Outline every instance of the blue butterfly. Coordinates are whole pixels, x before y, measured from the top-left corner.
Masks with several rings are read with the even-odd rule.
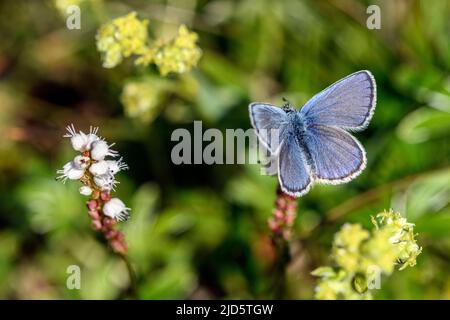
[[[360,131],[366,128],[374,113],[376,102],[376,84],[373,76],[369,71],[363,70],[352,74],[338,81],[314,96],[298,112],[287,103],[281,108],[265,103],[250,103],[249,108],[251,122],[260,141],[272,156],[276,156],[279,182],[283,192],[295,197],[306,194],[314,183],[331,184],[339,184],[348,182],[360,174],[366,166],[366,156],[365,151],[360,142],[346,131]],[[274,131],[278,136],[275,140]]]

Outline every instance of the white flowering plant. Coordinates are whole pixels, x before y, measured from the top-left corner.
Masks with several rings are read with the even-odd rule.
[[[98,136],[98,127],[91,127],[89,133],[85,133],[81,131],[76,131],[74,125],[70,125],[66,128],[67,132],[64,137],[69,138],[72,146],[75,151],[80,152],[74,158],[63,166],[63,169],[57,171],[57,179],[64,183],[68,180],[78,180],[83,184],[79,190],[80,194],[90,197],[87,203],[89,215],[92,220],[92,225],[94,229],[104,234],[114,252],[124,256],[127,254],[127,245],[125,241],[124,236],[120,231],[114,229],[114,225],[118,222],[128,220],[130,213],[130,208],[126,207],[123,201],[111,195],[119,183],[116,179],[116,174],[120,171],[129,169],[128,167],[119,156],[118,152],[112,149],[114,144],[108,144],[102,137]]]

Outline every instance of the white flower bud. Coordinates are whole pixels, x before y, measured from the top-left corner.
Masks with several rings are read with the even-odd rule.
[[[82,169],[76,168],[74,161],[70,161],[64,165],[63,169],[57,171],[58,176],[57,179],[62,180],[64,183],[67,179],[74,180],[79,180],[84,174],[84,169]]]
[[[82,178],[84,174],[84,170],[82,169],[78,169],[72,168],[67,174],[67,178],[71,180],[78,180]]]
[[[94,142],[93,141],[92,146],[91,157],[95,160],[103,160],[106,155],[108,152],[109,148],[106,142],[102,140],[99,140]]]
[[[129,212],[131,209],[126,207],[124,203],[118,198],[112,198],[112,199],[105,203],[103,207],[103,213],[107,216],[116,220],[121,221],[127,220],[129,217]]]
[[[87,186],[83,186],[79,188],[80,195],[81,194],[86,196],[90,196],[92,193],[93,192],[91,188]]]
[[[122,158],[120,158],[120,159],[116,161],[114,160],[109,160],[105,161],[108,163],[109,168],[109,172],[113,175],[122,170],[126,170],[128,169],[128,165],[122,161]]]
[[[107,186],[108,182],[105,176],[101,175],[103,176],[94,176],[94,182],[102,191]]]
[[[112,150],[109,148],[113,145],[109,145],[103,140],[97,140],[92,143],[92,147],[91,154],[92,159],[97,160],[97,161],[102,160],[107,156],[113,156],[113,157],[117,156],[117,151]]]
[[[94,163],[90,166],[89,170],[94,176],[98,176],[103,175],[107,173],[109,167],[107,162],[103,160],[100,161],[95,163]]]
[[[58,172],[65,173],[66,173],[73,168],[73,161],[71,161],[69,162],[64,165],[62,170],[58,170]]]
[[[113,176],[108,174],[103,174],[105,175],[95,176],[94,177],[94,181],[97,186],[103,191],[107,191],[114,190],[116,185],[119,183],[119,182],[115,180]]]
[[[86,150],[85,149],[87,142],[87,138],[85,134],[83,133],[78,133],[80,134],[75,134],[71,139],[71,143],[74,150],[82,152]]]
[[[81,156],[83,155],[79,155],[75,157],[73,161],[73,168],[78,169],[85,169],[88,165],[90,160],[89,157]]]
[[[87,136],[87,141],[86,150],[91,150],[92,144],[94,142],[101,139],[97,136],[98,128],[99,127],[90,127],[90,132]]]
[[[68,133],[63,136],[66,137],[71,138],[71,143],[74,150],[82,152],[89,150],[90,146],[90,143],[92,143],[94,137],[90,135],[93,133],[91,127],[91,133],[88,135],[84,134],[82,131],[76,132],[74,127],[73,124],[66,128],[68,132]],[[96,130],[93,135],[96,137],[95,134]]]
[[[92,143],[95,141],[99,140],[99,138],[95,135],[90,134],[88,135],[87,136],[86,141],[85,150],[91,150]]]

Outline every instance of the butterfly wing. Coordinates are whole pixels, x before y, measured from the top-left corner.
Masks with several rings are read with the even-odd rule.
[[[338,81],[322,91],[309,100],[299,112],[307,123],[322,125],[336,126],[347,130],[358,131],[363,130],[368,124],[373,115],[376,103],[376,84],[372,75],[369,71],[363,70],[352,74]]]
[[[249,106],[250,117],[252,125],[255,129],[260,140],[271,153],[276,153],[277,150],[281,142],[281,137],[288,121],[286,113],[282,109],[272,105],[263,103],[251,103]],[[277,133],[277,137],[273,135]]]
[[[352,135],[340,128],[320,125],[312,125],[307,127],[303,140],[311,158],[312,171],[314,172],[314,180],[320,183],[329,184],[338,184],[348,182],[362,172],[366,165],[366,157],[364,149],[358,141]]]
[[[306,161],[303,150],[299,144],[299,141],[292,135],[288,135],[283,141],[280,147],[280,151],[278,157],[278,176],[280,185],[283,191],[291,196],[298,197],[308,192],[311,186],[312,180],[309,168]]]

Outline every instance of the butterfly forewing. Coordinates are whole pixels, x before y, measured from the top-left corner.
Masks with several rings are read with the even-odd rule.
[[[372,75],[369,71],[363,70],[352,74],[338,81],[319,93],[309,100],[299,112],[308,123],[322,125],[336,126],[345,129],[355,131],[362,130],[366,127],[372,116],[375,108],[376,100],[376,86],[375,81]]]
[[[252,103],[249,107],[251,122],[256,131],[256,133],[265,146],[271,153],[275,153],[282,139],[284,128],[288,121],[286,113],[280,108],[269,104],[259,103]]]

